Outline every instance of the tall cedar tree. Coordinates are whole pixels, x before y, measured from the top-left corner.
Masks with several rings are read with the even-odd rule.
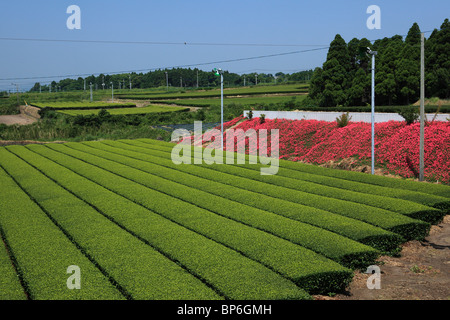
[[[345,105],[358,106],[367,104],[370,100],[371,84],[371,64],[370,57],[359,55],[359,49],[369,47],[378,52],[376,59],[376,105],[405,105],[413,103],[419,99],[420,91],[420,55],[421,33],[418,23],[414,23],[404,40],[402,36],[397,35],[392,37],[376,40],[372,45],[368,39],[352,39],[347,45],[341,36],[337,35],[330,45],[327,59],[321,68],[316,68],[310,86],[310,101],[321,107],[333,107],[339,105]],[[450,24],[447,18],[439,30],[435,29],[425,44],[426,62],[426,96],[431,97],[450,98]]]

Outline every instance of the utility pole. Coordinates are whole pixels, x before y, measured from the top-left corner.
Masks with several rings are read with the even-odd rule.
[[[165,72],[166,78],[167,92],[169,91],[169,87],[168,76],[168,72]]]
[[[255,85],[259,84],[258,83],[258,76],[256,73],[255,78]]]
[[[182,77],[180,77],[180,87],[183,88],[182,81]]]
[[[109,83],[111,84],[112,92],[112,102],[114,102],[114,87],[113,82]]]
[[[244,88],[246,85],[246,76],[244,74]]]
[[[420,151],[419,158],[420,156],[419,163],[419,181],[424,181],[424,133],[425,129],[424,126],[425,114],[424,110],[425,88],[425,80],[424,82],[425,74],[425,53],[424,44],[425,40],[424,33],[421,33],[421,69],[420,92]]]
[[[92,82],[90,82],[90,101],[93,102],[93,94],[92,90],[93,86]]]
[[[197,90],[199,87],[199,73],[197,69]]]
[[[129,85],[131,91],[132,89],[132,84],[131,79],[131,75],[129,75]]]
[[[84,79],[84,91],[86,91],[86,79]]]
[[[13,83],[10,85],[16,86],[17,102],[18,107],[20,105],[19,98],[19,85],[14,83]]]

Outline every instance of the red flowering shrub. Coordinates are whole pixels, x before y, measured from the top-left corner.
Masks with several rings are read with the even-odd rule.
[[[242,122],[233,129],[242,129],[244,133],[253,128],[257,133],[262,129],[267,129],[267,141],[258,139],[258,144],[251,144],[248,137],[244,138],[237,135],[234,142],[234,151],[244,147],[248,155],[249,151],[254,154],[259,151],[259,143],[263,142],[262,147],[268,150],[267,155],[271,155],[271,129],[279,129],[279,154],[281,159],[288,159],[294,161],[302,161],[317,164],[322,164],[331,160],[336,161],[343,159],[353,158],[356,164],[367,164],[371,159],[371,123],[351,122],[346,126],[340,128],[336,121],[331,122],[312,120],[288,120],[284,119],[266,120],[262,124],[259,118],[253,118]],[[416,177],[419,171],[419,139],[420,127],[419,123],[407,126],[405,122],[391,121],[375,124],[375,159],[377,167],[385,168],[388,172],[408,178]],[[425,178],[430,181],[439,181],[450,185],[450,122],[440,122],[436,121],[425,126]],[[224,124],[224,128],[228,129],[245,119],[241,116]],[[210,134],[205,134],[203,140],[214,140]],[[226,149],[226,138],[224,144]],[[216,127],[220,131],[220,126]]]
[[[270,137],[270,129],[278,129],[280,133],[279,147],[280,151],[280,158],[302,161],[318,164],[322,164],[332,160],[336,161],[348,158],[354,158],[357,164],[367,163],[371,158],[371,124],[351,122],[345,127],[339,128],[336,122],[331,122],[311,120],[266,120],[262,125],[257,117],[243,122],[235,128],[244,130],[253,129],[257,131],[261,129],[267,129]],[[376,165],[383,168],[392,173],[405,177],[415,177],[419,171],[419,142],[420,124],[415,124],[407,126],[405,122],[392,121],[375,124],[375,155]],[[430,181],[439,181],[448,184],[450,183],[450,122],[435,122],[425,127],[425,178]],[[235,151],[237,146],[235,141]]]

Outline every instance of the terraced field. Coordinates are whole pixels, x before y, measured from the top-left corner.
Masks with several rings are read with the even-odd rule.
[[[260,176],[260,165],[175,165],[171,159],[173,144],[147,139],[2,147],[0,150],[0,247],[0,299],[86,299],[223,300],[310,299],[311,295],[341,292],[349,285],[354,270],[372,265],[381,254],[397,254],[401,244],[407,240],[425,238],[432,223],[438,223],[450,210],[450,187],[339,171],[283,161],[277,176]],[[68,290],[66,269],[72,265],[79,266],[81,271],[81,290]]]
[[[50,102],[34,103],[30,105],[40,108],[50,108],[56,110],[76,110],[97,109],[103,109],[126,108],[135,108],[137,104],[133,103],[119,103],[103,102],[95,101],[97,102],[92,102],[86,101],[88,102]]]
[[[265,104],[272,104],[286,103],[292,101],[292,98],[296,98],[295,101],[298,102],[306,98],[306,95],[297,95],[293,96],[265,96],[243,97],[224,97],[224,104],[225,106],[232,103],[245,105],[246,106],[251,106]],[[214,98],[201,98],[199,99],[189,99],[167,100],[153,100],[154,103],[196,107],[209,107],[214,105],[218,106],[222,105],[220,99]]]
[[[153,113],[165,113],[176,112],[189,111],[189,108],[170,106],[151,105],[151,106],[142,107],[122,108],[117,108],[107,109],[108,112],[113,115],[139,115]],[[61,110],[57,112],[61,113],[66,114],[71,116],[84,115],[84,116],[98,114],[98,110],[94,109],[88,109],[78,110],[70,109],[68,110]]]
[[[224,97],[237,96],[269,95],[276,94],[304,94],[308,93],[309,84],[294,84],[292,85],[261,86],[238,88],[230,88],[224,90]],[[164,100],[200,98],[215,98],[221,94],[220,89],[214,89],[212,90],[203,90],[173,93],[148,93],[120,94],[116,96],[121,99],[142,100]]]

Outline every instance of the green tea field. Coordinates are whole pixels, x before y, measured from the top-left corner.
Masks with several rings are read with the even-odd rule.
[[[278,175],[264,176],[260,174],[261,164],[228,165],[212,164],[174,164],[171,155],[174,144],[148,139],[0,147],[0,261],[0,299],[64,300],[87,299],[118,300],[122,299],[145,300],[298,300],[311,299],[312,295],[344,292],[352,280],[355,270],[364,270],[382,255],[397,255],[406,241],[425,238],[433,224],[439,223],[450,210],[450,187],[329,169],[281,160]],[[79,289],[69,288],[70,266],[79,267],[81,281]]]

